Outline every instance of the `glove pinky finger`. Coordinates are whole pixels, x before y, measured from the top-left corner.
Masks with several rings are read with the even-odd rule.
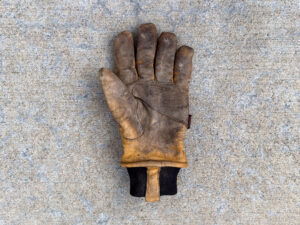
[[[186,89],[187,91],[190,82],[192,70],[192,60],[194,52],[194,50],[190,47],[186,46],[182,46],[177,50],[176,55],[174,69],[174,81],[177,86],[181,89]]]

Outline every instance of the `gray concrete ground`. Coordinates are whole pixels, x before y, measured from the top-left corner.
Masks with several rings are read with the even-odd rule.
[[[209,1],[116,0],[14,1],[0,0],[0,224],[193,224],[245,224],[295,225],[300,223],[299,134],[299,122],[300,2],[296,0],[282,1],[269,0],[225,1],[221,0]],[[195,49],[193,76],[190,91],[190,109],[193,116],[192,127],[187,133],[185,147],[190,167],[181,170],[178,180],[179,193],[175,196],[164,196],[159,203],[146,203],[143,198],[134,198],[129,195],[129,181],[126,170],[119,166],[122,149],[118,129],[106,105],[98,79],[99,67],[113,68],[112,41],[117,32],[127,29],[136,33],[136,27],[145,22],[155,22],[159,31],[171,31],[176,33],[180,44],[187,44]]]

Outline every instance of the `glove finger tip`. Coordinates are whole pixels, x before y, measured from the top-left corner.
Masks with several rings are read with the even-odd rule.
[[[105,68],[101,68],[99,71],[99,75],[98,73],[99,77],[99,79],[102,81],[106,75],[107,76],[111,71],[110,70]]]

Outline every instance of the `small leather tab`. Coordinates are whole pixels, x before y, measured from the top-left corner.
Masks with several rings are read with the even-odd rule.
[[[190,129],[191,123],[192,115],[189,114],[188,116],[188,120],[187,129]]]
[[[159,179],[160,167],[147,167],[147,180],[146,195],[145,197],[147,202],[152,202],[159,201],[160,199],[160,190]]]

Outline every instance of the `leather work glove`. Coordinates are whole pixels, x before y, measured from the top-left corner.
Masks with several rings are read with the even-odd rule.
[[[163,32],[157,41],[157,33],[155,25],[150,23],[141,25],[138,30],[137,49],[135,57],[134,41],[132,34],[128,31],[124,31],[117,35],[114,42],[115,74],[107,69],[100,69],[100,79],[102,87],[108,106],[119,125],[123,147],[123,154],[120,166],[127,168],[131,179],[131,194],[135,196],[145,196],[147,201],[159,201],[160,195],[177,193],[176,181],[179,168],[187,167],[186,155],[183,150],[184,138],[188,123],[189,113],[188,88],[191,76],[192,66],[193,49],[184,45],[177,50],[177,39],[174,33]]]

